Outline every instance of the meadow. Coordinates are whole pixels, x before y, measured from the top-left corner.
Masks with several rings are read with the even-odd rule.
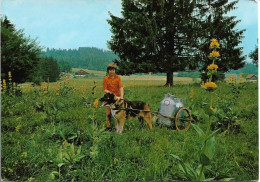
[[[121,135],[114,131],[110,132],[105,131],[106,126],[105,115],[105,108],[95,107],[94,100],[103,97],[102,78],[82,78],[66,79],[56,83],[47,83],[40,86],[33,86],[29,83],[22,84],[9,92],[2,90],[1,101],[1,168],[2,180],[11,181],[45,181],[49,180],[62,181],[159,181],[194,180],[198,178],[192,178],[198,174],[202,177],[209,180],[232,180],[241,181],[258,179],[258,150],[258,87],[257,83],[235,81],[234,83],[219,82],[217,90],[212,92],[213,96],[212,104],[214,108],[210,128],[212,132],[217,130],[215,136],[214,155],[206,165],[200,165],[204,161],[200,158],[205,141],[199,133],[208,129],[210,94],[202,88],[199,81],[190,79],[183,80],[175,78],[175,86],[171,87],[163,86],[166,81],[158,79],[151,80],[123,78],[123,84],[125,88],[125,97],[129,100],[140,100],[149,103],[152,111],[159,111],[160,103],[166,93],[172,94],[179,98],[184,98],[184,105],[191,110],[194,125],[187,132],[181,132],[169,127],[156,125],[156,116],[153,117],[153,130],[149,130],[148,125],[142,126],[137,119],[128,120]]]

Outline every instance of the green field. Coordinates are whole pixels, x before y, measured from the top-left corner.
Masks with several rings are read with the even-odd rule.
[[[92,103],[95,99],[103,97],[102,84],[102,78],[96,78],[97,90],[92,93],[95,78],[90,79],[78,78],[60,82],[59,91],[56,83],[47,84],[49,93],[44,93],[44,89],[39,86],[34,87],[28,83],[20,85],[21,94],[14,95],[12,91],[8,94],[2,91],[1,100],[1,171],[3,180],[14,181],[45,181],[49,180],[66,181],[159,181],[190,180],[202,171],[205,178],[213,180],[228,179],[239,181],[258,179],[258,83],[239,83],[231,84],[220,82],[216,91],[212,93],[213,97],[212,104],[215,109],[211,117],[211,131],[219,129],[215,138],[214,155],[202,169],[200,155],[205,141],[192,126],[187,132],[179,132],[172,128],[156,125],[156,116],[153,117],[153,130],[149,130],[148,125],[142,126],[137,119],[127,121],[121,136],[114,131],[110,132],[105,131],[106,124],[105,117],[105,108],[95,108]],[[194,120],[193,124],[205,132],[209,124],[209,113],[210,93],[201,88],[200,83],[181,80],[177,80],[174,87],[164,87],[165,80],[141,80],[136,78],[132,79],[122,79],[125,87],[125,97],[129,100],[140,100],[148,102],[154,112],[160,108],[160,101],[164,98],[164,94],[169,93],[181,98],[185,98],[184,105],[190,109]],[[173,156],[178,156],[179,160]]]

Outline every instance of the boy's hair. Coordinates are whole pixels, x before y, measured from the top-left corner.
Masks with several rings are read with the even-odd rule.
[[[117,69],[117,65],[114,63],[112,62],[108,64],[107,68],[107,72],[111,69],[115,69],[116,70]]]

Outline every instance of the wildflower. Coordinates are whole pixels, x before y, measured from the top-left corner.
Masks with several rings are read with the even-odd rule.
[[[242,82],[243,78],[242,73],[240,73],[240,84]]]
[[[219,48],[219,44],[217,40],[216,39],[212,39],[211,42],[210,47],[213,48]]]
[[[58,80],[56,83],[56,96],[60,95],[59,94],[60,87],[59,82]]]
[[[16,84],[17,83],[13,82],[13,91],[14,95],[16,91]]]
[[[212,91],[217,88],[217,87],[216,83],[212,82],[207,82],[203,85],[205,86],[201,86],[204,88],[210,91]]]
[[[12,80],[12,76],[10,70],[8,73],[9,82],[13,81]]]
[[[3,89],[2,81],[0,79],[1,87],[1,92]]]
[[[213,51],[211,52],[209,57],[214,58],[216,58],[220,56],[219,52],[215,51]]]
[[[192,88],[190,95],[190,98],[193,99],[194,92]]]
[[[98,103],[99,103],[98,99],[95,99],[94,103],[93,104],[93,105],[96,109],[98,107]]]
[[[210,108],[212,111],[216,111],[215,110],[211,105]]]
[[[45,89],[44,94],[47,94],[49,92],[46,90]]]
[[[212,65],[209,65],[207,69],[210,70],[215,70],[215,72],[218,68],[219,67],[215,64],[210,64]]]
[[[233,75],[231,73],[230,77],[229,82],[230,83],[232,84],[233,80]]]
[[[3,90],[6,90],[6,81],[7,80],[3,79]]]

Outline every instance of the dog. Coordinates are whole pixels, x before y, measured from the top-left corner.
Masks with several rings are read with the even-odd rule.
[[[115,122],[116,130],[120,135],[122,133],[125,121],[130,118],[137,117],[142,124],[144,119],[148,124],[151,130],[152,128],[152,122],[150,108],[149,104],[146,103],[142,101],[129,101],[126,99],[122,99],[111,93],[106,93],[103,97],[99,99],[99,100],[104,103],[99,107],[106,106],[110,106],[112,110],[111,112],[113,117],[115,118]]]

